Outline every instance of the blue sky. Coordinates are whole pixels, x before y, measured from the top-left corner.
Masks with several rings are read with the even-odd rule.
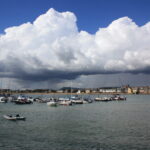
[[[127,16],[135,21],[140,26],[146,23],[150,20],[150,14],[149,10],[150,2],[149,0],[0,0],[0,30],[1,34],[4,30],[4,29],[10,26],[14,26],[19,25],[26,22],[32,22],[37,17],[41,14],[45,13],[49,8],[53,8],[58,11],[72,11],[76,15],[78,20],[77,22],[79,30],[86,30],[86,31],[91,33],[95,33],[99,27],[105,27],[109,25],[112,21],[117,19],[121,17]]]

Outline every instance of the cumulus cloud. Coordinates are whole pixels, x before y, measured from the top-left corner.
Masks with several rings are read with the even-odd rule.
[[[112,22],[111,24],[104,28],[100,28],[95,34],[91,34],[85,31],[79,31],[76,23],[77,19],[75,15],[71,12],[58,12],[53,9],[50,9],[44,14],[35,19],[33,23],[28,22],[21,25],[5,29],[5,33],[0,35],[0,77],[10,77],[22,80],[42,81],[52,79],[75,79],[81,75],[104,74],[124,72],[139,73],[141,72],[150,73],[150,22],[140,27],[129,18],[127,17],[120,18]]]

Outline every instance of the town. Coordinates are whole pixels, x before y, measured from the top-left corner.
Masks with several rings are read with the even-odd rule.
[[[54,94],[52,93],[61,94],[67,94],[71,93],[78,94],[150,94],[150,86],[133,86],[125,85],[127,86],[115,87],[107,87],[91,88],[80,88],[68,87],[64,87],[57,90],[51,89],[24,89],[18,90],[20,89],[15,90],[9,89],[0,89],[0,93],[11,94]]]

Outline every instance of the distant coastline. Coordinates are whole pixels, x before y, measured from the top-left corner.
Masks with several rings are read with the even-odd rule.
[[[133,86],[135,87],[128,85],[124,85],[126,86],[116,87],[108,87],[90,88],[82,88],[68,87],[64,87],[57,90],[51,89],[20,89],[16,90],[8,89],[0,89],[0,93],[3,94],[24,94],[41,95],[55,95],[53,94],[62,95],[71,95],[69,94],[78,95],[90,94],[93,95],[105,95],[122,94],[127,94],[131,95],[136,94],[149,95],[150,93],[150,86]]]
[[[123,95],[150,95],[150,93],[141,93],[137,94],[129,93],[58,93],[60,92],[52,93],[46,93],[42,92],[42,93],[37,92],[39,93],[31,92],[20,92],[16,93],[18,92],[13,93],[15,92],[10,93],[4,92],[5,93],[0,93],[0,94],[4,94],[8,95],[6,94],[15,95],[22,95],[20,94],[25,95],[114,95],[118,94]]]

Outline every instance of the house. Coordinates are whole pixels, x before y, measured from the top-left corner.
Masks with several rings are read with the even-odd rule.
[[[133,94],[133,91],[131,87],[127,87],[127,93],[129,94]]]
[[[82,93],[81,92],[80,88],[76,93],[78,94]]]
[[[119,87],[101,87],[103,88],[99,88],[99,92],[102,93],[112,93],[121,92],[121,88]]]
[[[139,88],[137,87],[132,87],[132,93],[135,94],[139,94]]]
[[[85,89],[85,93],[89,94],[90,92],[91,94],[91,89]]]
[[[63,90],[57,90],[57,93],[63,93]]]
[[[149,92],[150,91],[148,86],[142,86],[144,87],[139,87],[139,93],[142,94],[148,94]]]

